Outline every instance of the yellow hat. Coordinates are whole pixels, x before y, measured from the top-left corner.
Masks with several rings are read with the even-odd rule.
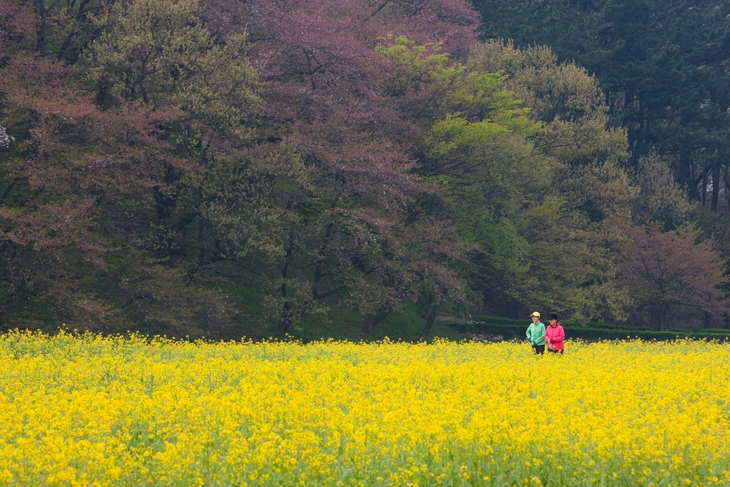
[[[534,311],[531,315],[531,317],[538,317],[538,318],[540,317],[540,313],[536,311]]]

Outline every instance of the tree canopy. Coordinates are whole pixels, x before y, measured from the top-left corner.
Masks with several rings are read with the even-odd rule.
[[[727,2],[684,0],[604,0],[588,2],[556,1],[552,2],[472,0],[484,21],[482,35],[486,38],[512,39],[519,48],[539,44],[549,46],[561,60],[573,60],[598,78],[605,93],[613,125],[626,127],[631,160],[635,165],[641,157],[654,153],[671,163],[677,183],[687,190],[691,198],[710,204],[716,211],[721,192],[730,199],[727,173],[730,133],[730,77],[727,72],[730,59],[730,6]]]
[[[639,133],[630,118],[617,118],[616,92],[579,62],[561,60],[561,49],[478,39],[479,15],[463,0],[376,2],[295,1],[98,0],[67,2],[12,0],[0,5],[0,216],[3,220],[0,247],[1,326],[53,329],[65,321],[78,328],[112,333],[128,330],[182,337],[237,338],[265,333],[280,336],[301,333],[312,320],[346,320],[350,328],[371,336],[391,313],[410,308],[423,322],[418,339],[426,339],[438,313],[490,312],[518,318],[532,308],[556,311],[575,324],[597,319],[672,326],[672,309],[697,309],[707,326],[723,320],[723,248],[712,249],[723,227],[699,222],[688,197],[698,193],[679,179],[667,148],[681,137],[641,148],[655,128]],[[641,266],[656,246],[680,242],[684,253],[660,264],[695,276],[661,294]],[[722,149],[717,130],[688,152],[692,164],[721,160],[707,151]]]

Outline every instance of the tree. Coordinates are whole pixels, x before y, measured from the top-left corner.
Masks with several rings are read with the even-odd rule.
[[[103,113],[93,104],[93,95],[74,82],[71,70],[55,62],[36,57],[13,56],[3,68],[5,109],[9,129],[16,140],[2,156],[2,179],[5,185],[0,213],[4,219],[3,260],[5,269],[6,305],[11,309],[23,308],[25,303],[36,301],[56,319],[74,318],[82,327],[91,322],[104,328],[119,323],[109,317],[112,304],[94,291],[90,277],[109,273],[107,257],[116,251],[115,247],[130,236],[123,233],[129,226],[116,226],[124,219],[125,201],[140,201],[147,187],[148,168],[141,164],[157,147],[164,157],[164,147],[156,143],[146,128],[150,115],[131,107]],[[108,319],[96,319],[102,314],[106,314]]]
[[[260,129],[267,141],[288,140],[300,155],[308,176],[307,184],[275,192],[278,206],[287,216],[272,230],[283,251],[266,257],[270,267],[279,270],[277,278],[270,282],[272,308],[278,317],[280,333],[290,331],[306,314],[325,310],[328,298],[358,306],[363,314],[375,313],[380,307],[395,307],[414,292],[426,276],[444,276],[448,274],[439,262],[443,257],[438,245],[423,238],[426,218],[420,218],[421,195],[433,192],[433,188],[412,171],[416,162],[407,151],[412,130],[382,91],[377,77],[393,70],[375,49],[380,37],[395,31],[426,41],[439,40],[465,54],[474,40],[475,14],[464,1],[437,1],[375,2],[218,2],[206,13],[222,33],[236,32],[245,25],[252,38],[252,57],[266,67],[263,71],[265,110]],[[431,218],[436,228],[449,228],[448,223]],[[396,290],[392,283],[408,283],[405,289]]]
[[[606,94],[612,122],[627,128],[632,163],[653,152],[672,163],[676,180],[687,189],[690,198],[703,201],[708,187],[712,190],[711,205],[715,211],[730,148],[727,143],[730,125],[727,66],[730,41],[729,5],[712,1],[606,0],[595,2],[546,2],[475,0],[474,4],[483,16],[485,38],[512,38],[520,48],[537,43],[547,45],[562,59],[575,61],[597,76]]]
[[[470,68],[488,71],[502,70],[507,76],[506,86],[531,109],[531,116],[539,125],[529,138],[532,148],[510,149],[512,161],[519,153],[521,161],[520,185],[509,190],[519,198],[510,211],[513,235],[519,236],[518,245],[508,246],[506,253],[495,246],[484,247],[485,254],[476,259],[481,265],[480,276],[488,276],[490,283],[483,286],[509,309],[508,313],[517,318],[518,311],[540,306],[560,312],[565,318],[584,322],[590,319],[624,319],[627,296],[614,285],[615,266],[611,248],[614,242],[604,227],[606,221],[616,215],[628,217],[637,192],[620,162],[627,156],[625,131],[609,127],[605,100],[596,79],[573,63],[560,63],[549,48],[542,46],[519,49],[508,43],[494,41],[474,48],[469,64]]]
[[[621,264],[618,283],[627,287],[634,302],[632,320],[640,322],[648,318],[649,322],[664,331],[670,323],[684,327],[688,323],[670,319],[688,308],[696,316],[708,315],[704,325],[719,321],[727,311],[727,302],[720,288],[727,280],[723,273],[723,262],[713,250],[711,240],[696,242],[699,233],[690,227],[683,227],[673,231],[661,232],[656,224],[643,229],[625,221],[616,223],[616,229],[626,238],[621,254]]]
[[[389,70],[380,75],[382,91],[390,96],[387,101],[413,131],[405,140],[410,142],[409,155],[420,164],[412,170],[418,175],[433,184],[435,190],[421,194],[419,207],[411,207],[408,229],[419,231],[410,238],[414,243],[428,235],[428,246],[411,245],[412,249],[422,248],[420,258],[401,270],[413,268],[411,278],[396,278],[393,269],[381,277],[384,286],[400,299],[408,295],[421,296],[418,301],[428,319],[422,336],[428,333],[439,308],[448,300],[466,305],[466,287],[455,278],[453,271],[445,272],[444,264],[454,269],[467,260],[465,252],[472,244],[466,244],[470,237],[461,230],[457,216],[462,211],[453,203],[466,182],[484,181],[486,163],[481,158],[487,146],[502,135],[531,131],[531,125],[522,107],[500,88],[503,78],[497,73],[469,72],[448,54],[441,51],[438,44],[420,45],[404,37],[386,38],[377,49],[388,62]],[[370,329],[392,309],[392,304],[386,301],[362,324]],[[440,267],[425,267],[427,262],[442,262]],[[455,223],[446,225],[438,221]]]
[[[203,271],[227,249],[203,241],[200,233],[191,239],[185,229],[196,219],[201,232],[212,225],[202,218],[214,213],[214,205],[199,198],[211,175],[221,177],[223,172],[210,171],[204,162],[231,163],[232,151],[251,140],[246,124],[250,107],[255,107],[257,78],[252,68],[242,59],[244,42],[233,38],[228,45],[214,41],[200,21],[196,5],[190,2],[170,3],[158,17],[138,15],[160,5],[141,2],[122,2],[86,20],[100,30],[95,44],[72,65],[22,50],[32,29],[20,30],[20,23],[2,31],[12,33],[16,50],[5,53],[2,115],[17,142],[0,155],[5,186],[1,213],[5,220],[3,247],[5,309],[10,317],[19,310],[39,310],[22,317],[36,327],[39,320],[67,320],[82,328],[108,331],[135,328],[151,333],[219,336],[234,309],[213,282],[220,286],[221,277]],[[160,21],[162,26],[154,32],[166,42],[134,43],[154,30],[148,22]],[[151,71],[136,68],[154,59]],[[238,153],[249,151],[254,144],[248,143]],[[91,63],[91,76],[81,69]],[[180,26],[177,38],[171,32]],[[148,57],[138,55],[146,48]]]
[[[95,26],[93,20],[95,16],[102,15],[114,4],[113,0],[58,0],[54,1],[44,0],[33,0],[36,32],[36,51],[42,58],[50,58],[70,64],[76,64],[82,51],[95,41],[100,32]]]
[[[675,181],[670,166],[665,161],[653,153],[639,159],[634,178],[640,190],[632,206],[632,221],[639,226],[651,225],[660,225],[663,231],[673,230],[692,223],[694,209],[685,192]]]
[[[185,163],[186,167],[161,166],[159,183],[153,187],[158,217],[152,230],[163,234],[168,242],[156,251],[185,269],[189,278],[217,281],[223,280],[214,267],[221,262],[232,262],[242,272],[253,270],[249,261],[261,258],[272,260],[283,259],[284,279],[273,286],[289,296],[289,248],[302,233],[295,199],[311,190],[310,173],[305,166],[294,137],[284,134],[273,135],[265,129],[257,130],[256,125],[265,126],[258,74],[249,61],[246,32],[229,33],[223,38],[214,36],[200,20],[201,10],[197,1],[152,2],[141,0],[118,6],[103,23],[109,22],[105,34],[90,52],[99,89],[127,100],[137,100],[161,113],[168,112],[163,129]],[[282,321],[290,324],[281,328],[285,332],[298,315],[291,303],[285,299]]]
[[[216,334],[233,311],[222,289],[227,271],[252,273],[258,293],[267,286],[281,332],[289,331],[305,314],[326,309],[325,300],[336,296],[366,311],[377,305],[387,286],[371,286],[368,277],[388,267],[406,282],[420,279],[421,287],[408,284],[413,293],[440,275],[443,283],[451,276],[442,262],[453,251],[440,247],[450,234],[447,220],[419,215],[420,197],[435,190],[412,171],[415,163],[406,150],[410,128],[376,90],[384,59],[375,50],[379,34],[393,30],[442,41],[465,54],[474,38],[476,16],[464,1],[357,4],[302,2],[214,3],[204,12],[194,0],[39,2],[2,7],[1,14],[12,17],[0,31],[13,46],[3,50],[3,126],[16,141],[3,153],[5,240],[8,297],[49,302],[56,320],[68,317],[89,327],[113,330],[129,319],[150,333]],[[252,62],[265,68],[263,82]],[[65,219],[64,231],[58,235],[58,220]],[[59,264],[52,273],[45,260]],[[424,239],[435,227],[444,230]],[[29,63],[33,50],[40,55]]]

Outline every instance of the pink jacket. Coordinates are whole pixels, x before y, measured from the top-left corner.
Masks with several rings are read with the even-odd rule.
[[[564,348],[565,333],[563,328],[560,323],[556,323],[555,326],[550,325],[546,327],[545,337],[548,344],[549,349],[556,350],[563,350]]]

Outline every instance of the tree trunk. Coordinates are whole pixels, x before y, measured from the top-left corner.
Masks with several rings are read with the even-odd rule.
[[[71,29],[62,43],[60,48],[57,53],[57,60],[60,61],[64,58],[71,63],[75,63],[78,58],[78,50],[74,59],[66,55],[69,53],[67,52],[74,38],[79,32],[75,29]],[[88,14],[87,7],[89,0],[84,0],[78,5],[77,12],[75,19],[76,23],[81,23],[86,15]]]
[[[376,326],[386,318],[392,311],[393,307],[390,303],[386,303],[379,308],[375,313],[368,315],[362,323],[361,328],[368,333],[372,335],[374,330]]]
[[[711,209],[713,212],[717,212],[720,184],[720,168],[719,163],[713,167],[712,172],[712,188]]]
[[[280,290],[282,298],[282,307],[280,317],[280,321],[278,327],[278,331],[285,333],[291,330],[292,322],[292,315],[291,304],[288,297],[288,290],[287,283],[293,251],[294,241],[294,234],[292,230],[289,236],[289,241],[284,262],[281,273],[282,282],[281,283]]]
[[[679,166],[678,171],[678,181],[681,186],[685,186],[688,192],[689,198],[694,201],[697,197],[697,189],[694,183],[694,179],[692,176],[691,163],[689,151],[686,147],[682,146],[680,150]]]
[[[428,314],[426,319],[426,323],[423,331],[418,341],[422,342],[426,341],[427,337],[431,330],[437,313],[438,307],[436,303],[432,303],[431,308]]]
[[[728,173],[728,167],[726,164],[724,167],[724,176],[725,190],[726,188],[725,194],[729,212],[730,210],[730,181]]]
[[[198,220],[198,233],[199,255],[199,264],[203,265],[205,264],[204,235],[204,224],[202,216]]]
[[[46,12],[45,0],[35,0],[35,12],[38,17],[37,32],[37,50],[42,57],[46,57],[47,51],[47,35]]]
[[[666,317],[668,316],[669,306],[663,303],[659,305],[658,321],[659,327],[659,331],[666,331]]]
[[[334,228],[334,222],[330,221],[326,228],[325,233],[316,263],[315,271],[315,275],[313,283],[313,299],[317,300],[320,296],[319,290],[319,286],[323,276],[323,264],[325,260],[331,237],[333,226]]]

